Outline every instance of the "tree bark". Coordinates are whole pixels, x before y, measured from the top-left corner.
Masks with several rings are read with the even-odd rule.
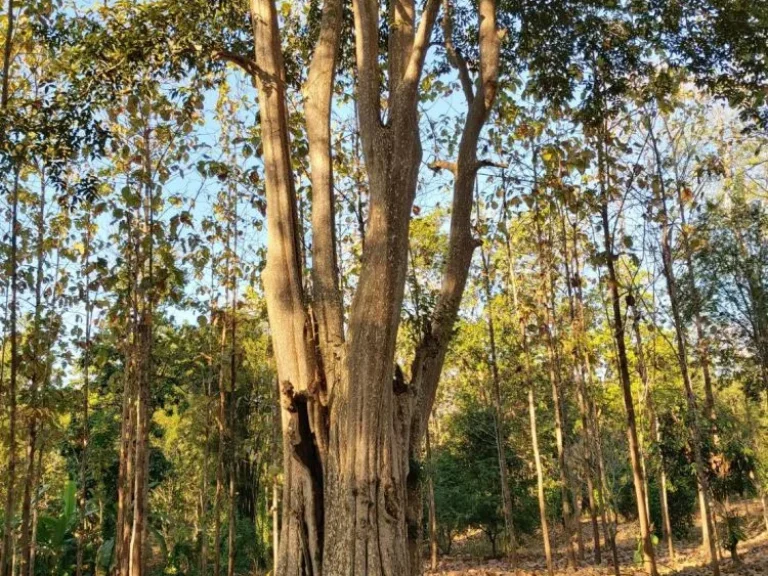
[[[544,484],[544,475],[538,440],[534,381],[532,375],[531,355],[528,346],[526,319],[522,313],[517,290],[517,282],[514,264],[509,227],[504,225],[504,233],[508,263],[508,274],[509,286],[512,297],[512,305],[518,329],[524,360],[525,375],[524,380],[528,390],[529,421],[532,449],[537,478],[537,492],[544,553],[549,576],[554,576],[554,570],[546,506],[546,500]],[[506,208],[504,212],[506,218]]]
[[[576,542],[571,496],[572,495],[564,431],[563,393],[562,389],[560,357],[555,333],[556,327],[555,313],[556,309],[554,280],[552,275],[553,257],[550,251],[546,250],[541,221],[541,214],[538,193],[537,152],[534,152],[534,166],[535,210],[534,216],[536,229],[537,247],[539,256],[541,283],[538,300],[544,316],[541,320],[542,331],[545,335],[547,348],[548,368],[555,418],[555,435],[558,458],[559,481],[562,504],[562,513],[567,562],[570,569],[577,569]]]
[[[554,569],[550,542],[549,531],[546,509],[546,499],[544,487],[544,478],[538,442],[538,438],[536,416],[536,407],[533,387],[529,385],[528,392],[528,399],[530,423],[530,429],[534,459],[537,477],[537,492],[543,543],[548,574],[554,576]]]
[[[230,278],[228,283],[231,290],[230,332],[229,369],[230,391],[228,425],[230,447],[229,452],[229,485],[228,538],[228,561],[227,576],[235,576],[235,538],[237,506],[236,507],[237,454],[236,431],[235,427],[236,409],[237,342],[236,338],[237,322],[238,278],[237,243],[238,233],[238,204],[237,193],[235,192],[232,199],[231,229],[232,259],[229,271]]]
[[[225,455],[226,437],[226,396],[224,375],[225,375],[223,358],[225,350],[227,326],[225,314],[221,313],[221,320],[222,324],[219,353],[218,398],[218,411],[216,419],[218,434],[218,442],[216,476],[216,485],[213,516],[214,516],[214,576],[220,576],[221,572],[221,511],[224,494]]]
[[[607,176],[604,141],[599,141],[598,146],[598,155],[601,198],[600,211],[604,243],[605,265],[608,272],[608,278],[613,314],[614,337],[616,344],[621,384],[627,420],[627,433],[639,521],[645,568],[651,576],[657,576],[658,574],[650,530],[640,453],[628,361],[626,349],[624,319],[622,315],[618,280],[615,268],[614,240],[611,231],[608,213],[608,200],[605,181]]]
[[[89,261],[91,246],[91,227],[90,216],[87,216],[85,224],[83,263],[85,282],[84,292],[85,298],[85,339],[83,357],[83,390],[82,407],[83,411],[82,444],[82,450],[80,466],[80,492],[78,506],[78,531],[76,557],[76,576],[83,576],[83,565],[84,547],[86,539],[87,472],[90,429],[89,427],[90,361],[91,332],[92,310],[91,306]]]
[[[8,480],[8,485],[6,494],[4,531],[3,538],[3,556],[0,565],[0,575],[5,576],[12,576],[14,560],[13,535],[13,516],[15,505],[15,478],[17,454],[16,424],[17,414],[17,385],[19,360],[17,315],[18,311],[18,246],[19,224],[18,217],[19,193],[19,167],[14,171],[14,181],[11,200],[11,232],[10,265],[11,272],[10,285],[11,298],[10,303],[10,377],[7,391],[8,397],[8,414],[9,424],[7,465],[6,472]],[[6,87],[4,83],[3,109],[7,101],[5,94]],[[10,39],[12,28],[9,22],[9,31],[7,38]],[[4,82],[8,74],[6,66]],[[13,10],[12,5],[9,1],[9,9]]]
[[[31,573],[29,568],[31,551],[31,508],[32,494],[37,487],[35,477],[35,457],[37,448],[38,428],[38,391],[45,374],[47,366],[47,354],[44,354],[41,342],[41,327],[43,302],[42,295],[43,272],[45,252],[44,246],[45,236],[45,227],[44,216],[46,203],[44,178],[43,174],[36,226],[37,230],[35,296],[32,344],[36,361],[32,371],[30,386],[30,396],[33,410],[29,418],[27,436],[27,466],[22,504],[22,519],[20,535],[20,545],[21,549],[20,570],[21,576],[29,576]]]
[[[578,226],[573,222],[573,248],[572,253],[575,275],[571,276],[570,259],[567,240],[566,217],[565,211],[561,216],[564,265],[571,323],[573,332],[574,348],[573,379],[576,384],[580,419],[582,424],[582,434],[586,448],[586,465],[584,473],[589,494],[588,498],[590,519],[593,535],[594,562],[599,565],[602,561],[602,555],[594,490],[594,442],[588,408],[588,392],[585,380],[586,372],[585,367],[588,363],[588,354],[587,333],[582,300],[577,303],[574,293],[581,290],[581,279],[579,273]],[[580,561],[584,560],[581,533],[579,528],[579,543]],[[581,516],[579,507],[577,517]]]
[[[437,523],[434,484],[434,472],[429,429],[428,427],[425,434],[426,448],[426,454],[428,466],[430,467],[427,479],[427,493],[428,497],[429,523],[430,561],[431,570],[436,572],[438,564],[438,546]]]
[[[718,441],[717,426],[712,378],[710,369],[709,346],[704,331],[704,321],[702,315],[702,299],[696,281],[696,271],[688,232],[685,208],[685,202],[681,183],[677,177],[675,187],[681,222],[680,233],[687,267],[691,278],[690,289],[694,310],[694,324],[697,339],[696,348],[703,378],[705,395],[704,404],[704,414],[707,419],[709,431],[713,436],[716,445]],[[716,531],[715,521],[705,522],[702,517],[707,507],[706,496],[699,485],[698,490],[699,507],[702,518],[702,546],[708,561],[712,562],[710,542],[710,525]]]
[[[650,137],[656,161],[656,184],[659,196],[659,214],[661,222],[661,244],[663,271],[666,281],[675,330],[677,348],[676,353],[685,391],[688,408],[688,424],[692,439],[695,465],[698,482],[701,513],[702,533],[706,538],[709,560],[714,576],[719,576],[720,572],[713,524],[710,509],[708,481],[702,454],[702,443],[697,404],[688,369],[686,338],[678,300],[677,285],[671,243],[671,229],[666,205],[667,199],[666,188],[662,171],[662,161],[655,137],[651,128]]]
[[[147,525],[149,486],[149,437],[152,415],[150,390],[153,374],[153,315],[157,297],[154,281],[154,187],[151,154],[151,131],[148,118],[144,118],[145,124],[143,131],[143,168],[140,178],[140,188],[142,193],[141,212],[137,220],[142,223],[139,232],[139,240],[136,247],[138,280],[135,291],[138,300],[135,345],[136,362],[135,429],[134,469],[133,478],[133,515],[129,541],[128,576],[144,576],[146,572],[146,554],[148,534]]]
[[[501,395],[501,387],[497,356],[495,329],[493,315],[492,296],[490,280],[489,262],[485,250],[481,247],[480,251],[483,270],[483,284],[486,302],[485,303],[486,309],[485,313],[489,340],[489,364],[492,372],[493,410],[499,469],[499,476],[502,499],[502,507],[506,536],[506,551],[512,563],[512,569],[517,570],[517,544],[512,513],[512,502],[509,484],[506,451],[506,443],[507,439],[505,431],[503,402]]]
[[[341,306],[335,273],[330,151],[330,95],[338,47],[339,3],[325,2],[319,38],[310,68],[312,83],[304,88],[313,126],[308,125],[313,187],[313,303],[308,307],[302,278],[303,263],[290,152],[290,134],[286,109],[285,82],[276,9],[273,0],[251,0],[251,5],[266,180],[268,240],[267,263],[263,278],[281,393],[284,458],[283,516],[277,574],[361,574],[406,574],[416,569],[408,554],[407,538],[419,528],[407,516],[409,493],[409,460],[417,451],[434,393],[420,394],[422,379],[413,378],[407,386],[399,370],[394,372],[394,348],[404,290],[409,223],[421,156],[417,109],[418,85],[440,3],[427,0],[416,27],[415,1],[399,0],[391,3],[388,72],[387,122],[382,121],[379,58],[379,5],[374,0],[353,1],[356,44],[358,117],[370,192],[369,217],[361,272],[351,308],[346,340],[341,331]],[[495,4],[490,0],[480,1],[481,73],[484,93],[482,121],[493,99],[498,65],[498,35],[495,23]],[[482,122],[471,127],[479,134]],[[460,162],[473,158],[460,154]]]
[[[14,501],[14,490],[16,459],[16,403],[18,360],[17,316],[18,238],[18,204],[19,166],[14,169],[14,181],[11,200],[11,247],[10,260],[11,276],[10,327],[11,366],[8,390],[8,404],[9,422],[7,476],[9,480],[4,511],[3,544],[0,553],[0,576],[11,576],[13,539],[12,528]],[[6,111],[8,107],[11,61],[15,20],[14,7],[14,0],[7,0],[7,23],[4,46],[2,89],[0,93],[0,109]]]

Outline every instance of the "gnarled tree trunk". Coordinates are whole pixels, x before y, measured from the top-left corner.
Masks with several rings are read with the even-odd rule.
[[[419,345],[409,383],[393,360],[404,290],[410,217],[421,159],[417,109],[419,80],[439,8],[438,0],[427,0],[418,18],[414,0],[396,0],[390,3],[387,122],[382,120],[379,54],[379,3],[372,0],[354,0],[358,118],[370,192],[369,215],[360,275],[344,335],[335,250],[330,124],[331,97],[341,25],[341,0],[325,0],[318,39],[304,90],[311,165],[313,254],[311,293],[305,293],[297,203],[291,159],[284,70],[276,8],[273,0],[250,0],[256,59],[245,67],[254,74],[259,96],[267,198],[267,262],[263,278],[281,395],[284,456],[283,512],[277,573],[283,575],[399,575],[420,571],[407,543],[416,537],[415,502],[421,502],[410,461],[418,453],[474,248],[469,228],[478,136],[495,97],[500,42],[493,0],[479,1],[481,61],[455,169],[454,205],[448,258],[442,292],[429,333]]]

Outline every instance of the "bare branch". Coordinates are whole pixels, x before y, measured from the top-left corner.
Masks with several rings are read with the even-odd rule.
[[[244,55],[225,50],[216,50],[214,53],[214,57],[221,60],[234,64],[239,67],[251,76],[256,76],[262,72],[255,60]]]
[[[471,106],[474,99],[474,91],[468,68],[466,61],[453,43],[453,21],[451,5],[451,0],[443,0],[443,16],[442,23],[443,27],[444,43],[449,62],[456,68],[462,88],[464,92],[468,105]]]
[[[475,170],[478,170],[482,168],[488,167],[492,167],[502,169],[508,168],[507,164],[503,162],[499,162],[488,159],[481,159],[476,161]]]
[[[429,164],[429,168],[435,172],[443,170],[449,171],[455,175],[457,171],[457,166],[455,162],[446,161],[442,160],[436,160]]]

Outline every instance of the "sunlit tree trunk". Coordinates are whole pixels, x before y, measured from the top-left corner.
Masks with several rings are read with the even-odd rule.
[[[703,534],[707,539],[708,555],[714,576],[719,576],[720,572],[714,529],[710,508],[709,495],[709,485],[702,452],[702,439],[697,404],[688,369],[687,344],[678,298],[677,283],[672,252],[670,224],[666,205],[667,199],[666,186],[662,170],[662,160],[652,129],[650,137],[655,157],[657,174],[654,187],[659,196],[659,214],[661,222],[661,245],[663,272],[666,281],[677,345],[676,353],[686,395],[688,410],[688,425],[690,430],[696,471],[700,493],[701,522]]]
[[[136,291],[138,302],[138,309],[134,352],[136,389],[134,410],[135,414],[135,438],[133,484],[133,512],[129,543],[128,576],[145,576],[146,571],[147,527],[149,480],[149,437],[152,415],[150,392],[153,374],[153,319],[156,291],[154,284],[154,187],[151,154],[151,134],[149,119],[145,118],[146,123],[143,130],[143,168],[140,180],[141,206],[137,220],[141,222],[137,247],[138,260],[137,265],[138,279]]]
[[[535,197],[535,220],[537,248],[541,270],[541,282],[538,301],[544,313],[541,321],[542,331],[545,336],[548,361],[548,371],[552,394],[555,423],[555,435],[558,458],[559,481],[561,494],[564,534],[568,567],[575,570],[577,566],[576,544],[577,540],[574,528],[574,518],[572,506],[572,496],[564,427],[563,392],[562,387],[560,358],[556,330],[556,308],[554,279],[552,273],[553,260],[551,252],[545,248],[545,240],[542,228],[542,217],[540,199]],[[537,151],[534,151],[534,187],[538,188],[537,165]],[[538,189],[534,194],[539,194]]]
[[[84,276],[85,338],[83,357],[83,373],[82,408],[83,412],[82,437],[82,451],[80,465],[80,492],[78,504],[78,531],[76,557],[76,576],[82,576],[84,548],[87,536],[86,521],[88,456],[90,429],[89,425],[90,363],[91,329],[92,315],[89,261],[91,248],[91,226],[90,215],[85,220],[83,261],[82,265]]]
[[[651,388],[650,375],[645,357],[645,351],[641,335],[639,303],[634,302],[632,323],[635,342],[635,346],[638,363],[638,368],[644,388],[644,395],[651,427],[652,437],[657,446],[661,446],[661,436]],[[661,455],[658,470],[658,485],[662,518],[662,530],[670,559],[674,560],[674,544],[672,540],[672,536],[668,504],[666,469],[664,459]]]
[[[528,338],[526,324],[526,318],[522,311],[518,296],[517,279],[514,265],[512,245],[508,226],[505,219],[504,235],[507,254],[508,274],[508,293],[511,294],[513,311],[517,325],[524,361],[525,374],[524,378],[528,391],[529,426],[533,456],[537,479],[537,494],[542,535],[542,542],[549,576],[554,576],[554,570],[548,521],[544,483],[544,474],[539,447],[537,426],[536,405],[531,355],[528,346]],[[506,219],[506,205],[504,214]]]
[[[505,416],[501,394],[501,386],[496,347],[496,335],[493,314],[492,297],[488,257],[485,251],[481,246],[480,252],[483,269],[483,285],[485,297],[485,312],[489,342],[489,363],[492,374],[493,410],[499,470],[499,476],[502,499],[502,509],[505,526],[507,552],[512,562],[513,570],[517,565],[517,545],[512,513],[512,502],[509,484],[506,450]]]
[[[430,565],[432,571],[436,571],[438,564],[438,546],[437,523],[435,498],[434,483],[434,463],[432,459],[430,436],[429,428],[425,431],[426,455],[427,461],[429,468],[429,474],[427,478],[427,486],[429,534],[430,550]]]
[[[30,396],[33,409],[29,417],[27,435],[27,466],[22,503],[22,519],[20,533],[20,545],[21,549],[20,568],[20,576],[29,576],[31,573],[29,568],[31,551],[31,505],[33,493],[37,488],[35,473],[36,454],[38,438],[39,389],[45,376],[47,365],[47,357],[42,344],[42,315],[43,307],[42,290],[45,254],[45,210],[46,204],[45,175],[41,174],[41,188],[36,219],[36,264],[34,298],[34,313],[31,348],[34,352],[35,362],[30,380]]]
[[[228,561],[227,576],[234,576],[235,570],[235,537],[237,508],[236,504],[237,458],[237,449],[235,423],[236,409],[237,340],[236,336],[237,322],[238,280],[239,266],[237,256],[237,244],[238,232],[237,219],[238,215],[237,196],[236,191],[232,193],[230,218],[232,231],[231,240],[232,261],[230,266],[228,283],[231,291],[230,320],[229,378],[230,382],[229,421],[228,425],[230,446],[229,455],[229,491],[228,532]]]
[[[682,184],[678,176],[675,183],[675,187],[681,222],[680,233],[685,260],[691,280],[689,288],[691,297],[693,301],[694,315],[693,320],[697,338],[696,349],[703,377],[705,397],[704,402],[704,414],[707,420],[709,431],[717,445],[718,440],[715,407],[714,389],[711,374],[708,342],[704,332],[704,320],[702,314],[702,300],[697,283],[696,270],[693,259],[693,252],[691,248],[685,208],[685,201]],[[710,527],[716,531],[716,525],[714,520],[705,522],[703,516],[707,507],[706,497],[699,484],[698,491],[698,497],[700,512],[702,516],[702,548],[707,556],[708,561],[712,562],[709,531]],[[719,540],[716,534],[714,539]]]
[[[221,572],[221,511],[224,492],[226,429],[226,406],[225,373],[223,359],[225,349],[227,330],[226,316],[221,313],[221,332],[220,347],[217,355],[219,359],[218,390],[218,403],[216,420],[218,432],[218,441],[216,475],[216,484],[213,515],[214,519],[214,535],[213,540],[214,562],[214,576],[220,576]]]
[[[594,453],[593,440],[587,407],[588,390],[586,386],[584,365],[588,352],[586,328],[582,306],[576,303],[574,292],[580,289],[581,279],[578,273],[578,233],[574,222],[573,227],[573,247],[571,255],[568,246],[568,238],[566,224],[566,214],[564,210],[560,217],[565,281],[568,297],[574,352],[574,359],[572,371],[578,399],[579,414],[582,425],[582,434],[586,451],[586,465],[584,474],[589,495],[589,513],[593,536],[593,546],[596,565],[601,563],[601,548],[596,506],[593,493]],[[576,512],[580,560],[584,561],[584,547],[580,529],[581,507],[580,489],[576,500],[577,508]],[[572,255],[575,267],[575,276],[571,275],[570,259]]]
[[[8,481],[4,514],[3,555],[0,570],[1,576],[13,576],[13,566],[15,557],[13,533],[13,519],[15,507],[15,478],[17,458],[17,440],[16,436],[17,414],[17,386],[19,359],[17,318],[18,310],[18,238],[20,230],[18,217],[19,199],[19,167],[15,169],[11,198],[11,215],[10,282],[10,376],[7,390],[8,430],[8,440],[6,474]],[[3,92],[3,109],[7,103],[6,85],[8,70],[6,65],[5,70]],[[12,11],[12,3],[8,6]],[[6,38],[10,39],[10,32]]]
[[[604,462],[595,405],[593,401],[594,386],[590,356],[587,344],[587,330],[578,238],[576,222],[574,225],[574,246],[573,253],[576,312],[580,329],[582,382],[584,386],[585,393],[579,397],[583,403],[589,440],[590,471],[594,478],[590,496],[596,500],[591,506],[593,510],[599,511],[604,540],[611,549],[614,572],[618,575],[619,571],[618,556],[615,539],[615,526],[609,523],[606,508],[606,499],[609,493],[604,470]],[[596,540],[595,559],[596,563],[600,564],[602,560],[598,536]]]
[[[393,362],[406,274],[409,225],[422,154],[417,107],[421,74],[439,8],[438,0],[427,0],[419,15],[414,0],[390,2],[386,116],[383,120],[379,23],[380,5],[374,0],[353,1],[356,51],[357,116],[369,185],[369,217],[365,234],[365,250],[345,338],[335,256],[332,163],[330,144],[330,107],[341,26],[341,1],[327,0],[323,7],[319,34],[304,91],[312,186],[312,258],[303,257],[293,170],[278,16],[273,0],[250,0],[255,43],[255,58],[250,67],[258,89],[267,197],[267,259],[263,280],[281,396],[284,457],[283,511],[277,574],[282,575],[388,575],[416,573],[422,569],[409,544],[417,539],[419,524],[412,512],[420,509],[421,495],[408,461],[418,453],[475,244],[468,227],[474,178],[479,164],[476,157],[477,140],[496,93],[500,39],[493,0],[480,0],[477,10],[479,18],[480,70],[455,169],[459,217],[454,209],[444,285],[448,299],[438,303],[432,331],[418,348],[409,383]],[[303,263],[312,260],[311,294],[305,289]]]
[[[4,512],[3,543],[0,553],[0,576],[11,576],[13,550],[13,530],[14,490],[16,462],[16,404],[18,361],[17,315],[18,297],[17,279],[18,275],[18,205],[19,169],[17,165],[14,170],[14,180],[11,197],[11,237],[10,258],[10,345],[11,352],[10,365],[10,378],[7,394],[9,425],[7,463],[6,471],[8,482]],[[7,24],[4,45],[2,89],[0,93],[0,108],[4,112],[8,109],[11,60],[15,19],[14,0],[7,0],[6,18]]]
[[[638,440],[634,404],[631,388],[631,382],[626,347],[624,318],[622,312],[618,280],[615,268],[615,247],[608,214],[608,198],[606,188],[607,173],[604,143],[604,138],[600,138],[598,144],[598,154],[600,189],[600,212],[605,254],[604,260],[608,275],[608,282],[613,315],[612,320],[617,351],[620,380],[626,413],[628,441],[639,522],[645,568],[651,576],[658,576],[658,571],[651,536],[648,511],[646,505],[645,485]]]

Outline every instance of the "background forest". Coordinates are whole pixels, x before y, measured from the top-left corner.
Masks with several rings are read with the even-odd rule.
[[[413,107],[419,139],[414,198],[405,206],[404,285],[394,329],[393,397],[415,390],[419,359],[436,337],[456,248],[467,248],[467,276],[444,336],[444,366],[423,433],[405,456],[409,484],[417,487],[416,522],[406,525],[428,570],[448,574],[454,560],[528,574],[583,569],[602,574],[686,574],[767,569],[768,438],[768,6],[736,0],[565,0],[561,2],[429,0],[412,4],[421,21],[435,20]],[[286,419],[303,413],[278,368],[281,346],[271,309],[267,261],[271,155],[266,108],[271,94],[258,49],[258,6],[273,6],[284,60],[285,128],[297,234],[293,247],[309,319],[299,328],[324,362],[321,286],[322,244],[315,232],[322,190],[317,188],[311,119],[317,113],[308,82],[329,2],[114,0],[5,0],[0,22],[3,61],[0,118],[0,576],[288,574],[279,546],[305,511],[285,504],[294,489],[286,461],[311,469],[303,434],[295,440]],[[336,74],[330,77],[330,233],[343,330],[354,326],[358,304],[380,229],[375,157],[410,155],[413,148],[369,149],[359,23],[365,5],[382,14],[374,41],[382,77],[396,77],[397,2],[338,1]],[[397,116],[397,86],[380,90],[382,126]],[[484,84],[490,58],[483,38],[493,13],[497,75]],[[301,574],[318,576],[312,545],[301,541]],[[474,167],[467,176],[463,162],[476,125]],[[405,574],[386,567],[351,570],[347,574]],[[481,99],[487,102],[478,125],[471,122]],[[315,447],[326,442],[310,418]],[[469,197],[464,206],[456,202],[462,181]],[[468,224],[465,236],[456,236],[461,216]]]

